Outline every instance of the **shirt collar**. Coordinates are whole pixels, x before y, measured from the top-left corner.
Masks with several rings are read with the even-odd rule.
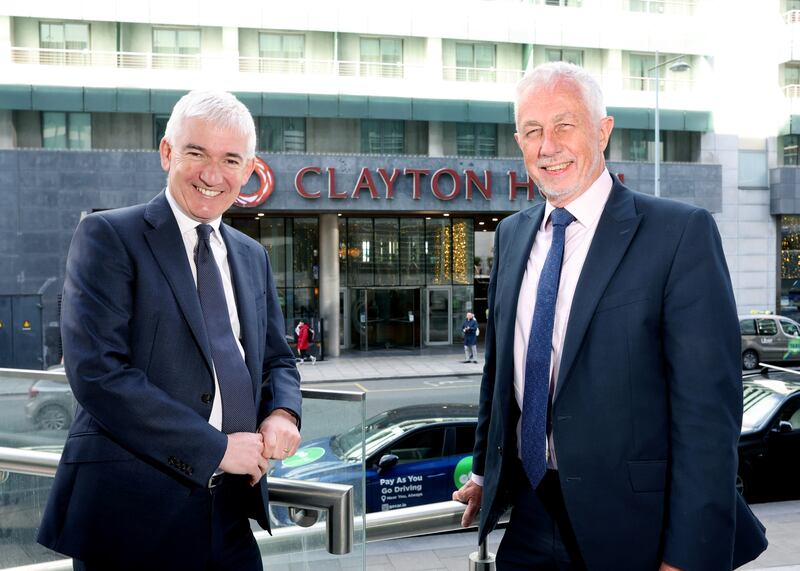
[[[168,186],[166,192],[166,197],[180,230],[182,236],[190,232],[196,235],[196,227],[201,223],[189,217],[182,209],[173,196]],[[221,222],[221,216],[212,220],[207,223],[214,229],[211,239],[215,240],[224,245],[219,230]]]
[[[588,189],[574,200],[568,204],[566,208],[583,227],[590,227],[596,223],[602,212],[612,189],[613,181],[606,167],[601,174]],[[546,202],[544,217],[542,223],[541,230],[544,230],[550,218],[550,215],[555,208],[549,202]]]

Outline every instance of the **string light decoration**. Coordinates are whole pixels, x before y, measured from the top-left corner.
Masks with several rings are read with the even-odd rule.
[[[432,277],[432,284],[438,284],[449,283],[448,278],[451,272],[451,229],[449,225],[441,227],[435,231],[434,254],[435,258],[434,269],[434,274]]]
[[[468,277],[468,249],[466,221],[460,221],[453,224],[453,281],[457,283],[467,283]]]
[[[800,217],[796,216],[785,216],[782,218],[781,261],[781,279],[796,279],[800,278]]]

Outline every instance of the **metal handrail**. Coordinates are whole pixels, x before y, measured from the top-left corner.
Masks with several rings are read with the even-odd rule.
[[[330,553],[340,555],[352,552],[353,538],[354,504],[352,486],[339,484],[288,480],[283,478],[270,477],[270,496],[273,503],[287,506],[324,511],[328,514],[324,525],[327,535],[327,548]],[[51,477],[55,476],[56,469],[60,458],[60,454],[49,452],[34,451],[0,447],[0,470]]]

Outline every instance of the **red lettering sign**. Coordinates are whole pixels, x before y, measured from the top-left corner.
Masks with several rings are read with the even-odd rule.
[[[484,171],[484,181],[480,180],[474,170],[468,169],[463,172],[465,172],[466,182],[465,186],[466,188],[465,195],[467,200],[472,200],[472,196],[473,186],[481,193],[486,200],[491,200],[492,194],[491,184],[492,180],[491,171]]]
[[[381,167],[376,170],[382,179],[386,187],[386,199],[394,199],[393,185],[400,173],[400,169],[393,169],[391,177],[389,176],[387,170]]]
[[[333,199],[344,199],[348,198],[347,193],[336,193],[336,175],[335,168],[329,166],[328,171],[328,198]]]
[[[358,199],[360,196],[360,192],[363,188],[369,190],[372,199],[378,199],[379,197],[378,192],[373,181],[371,174],[368,168],[364,167],[362,169],[354,189],[350,198]]]
[[[461,180],[457,172],[452,169],[443,168],[436,171],[433,175],[431,181],[431,188],[434,195],[441,200],[451,200],[461,193]],[[450,176],[453,181],[453,188],[450,194],[444,194],[439,187],[439,179],[445,174]]]
[[[304,167],[297,172],[294,183],[297,193],[304,198],[313,199],[319,198],[321,193],[319,191],[315,192],[309,192],[305,190],[303,183],[303,176],[308,173],[321,174],[321,168],[312,166],[313,167]]]
[[[413,187],[412,196],[414,200],[421,200],[421,175],[428,175],[431,171],[428,169],[409,169],[404,169],[404,175],[413,175]]]
[[[527,200],[535,200],[533,179],[532,181],[529,176],[527,181],[518,181],[517,176],[515,171],[509,171],[507,172],[509,179],[509,200],[515,201],[517,197],[517,189],[526,189],[527,193]]]

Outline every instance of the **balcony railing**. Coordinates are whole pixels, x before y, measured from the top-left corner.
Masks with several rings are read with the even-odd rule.
[[[524,70],[470,67],[446,67],[443,68],[443,79],[450,81],[483,82],[493,83],[514,84],[521,79],[524,74]]]
[[[800,10],[790,10],[785,12],[783,16],[785,24],[795,24],[800,23]]]
[[[630,91],[655,91],[656,87],[656,79],[651,77],[633,76],[625,76],[623,79],[623,89]],[[690,92],[694,86],[694,81],[691,79],[683,79],[663,78],[659,78],[659,88],[661,92]]]
[[[90,50],[78,50],[12,47],[12,62],[19,64],[49,65],[58,66],[112,67],[130,69],[188,69],[193,70],[202,69],[206,63],[222,61],[222,57],[194,54],[176,54],[96,51]]]
[[[683,15],[690,16],[694,14],[695,8],[695,2],[692,0],[629,0],[628,7],[629,11],[675,15]]]
[[[789,98],[794,99],[800,98],[800,84],[790,84],[784,86],[783,89],[785,97]]]

